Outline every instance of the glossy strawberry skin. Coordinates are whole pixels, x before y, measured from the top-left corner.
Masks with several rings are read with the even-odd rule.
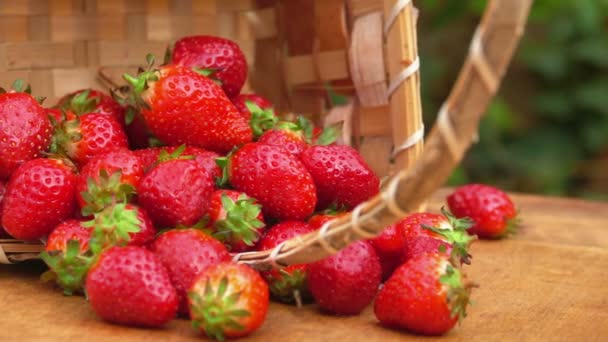
[[[257,199],[263,208],[265,216],[283,220],[304,220],[313,213],[317,200],[315,187],[312,178],[301,162],[288,152],[280,147],[255,143],[251,143],[244,146],[232,155],[229,161],[228,170],[230,184],[236,189],[244,192]]]
[[[226,261],[230,261],[230,254],[224,245],[217,240],[197,229],[177,229],[168,231],[158,236],[158,237],[151,246],[151,249],[167,269],[172,283],[176,290],[180,301],[179,312],[182,314],[188,314],[187,299],[187,291],[190,287],[197,276],[207,267]]]
[[[195,147],[190,146],[186,146],[181,156],[193,156],[195,161],[197,161],[200,165],[202,167],[215,178],[221,176],[221,170],[214,160],[220,156],[218,153]],[[163,150],[170,154],[176,150],[179,147],[171,146],[165,147],[154,147],[132,151],[140,160],[145,171],[149,170],[158,160],[160,154]]]
[[[367,241],[357,241],[336,254],[309,265],[308,281],[310,290],[315,300],[322,309],[331,313],[342,315],[354,315],[359,313],[372,302],[381,282],[382,271],[379,259],[372,246]]]
[[[248,266],[229,262],[226,262],[211,266],[201,273],[194,281],[188,293],[204,296],[206,285],[210,284],[213,289],[217,289],[222,279],[227,279],[228,286],[226,292],[226,297],[239,292],[238,301],[232,306],[233,310],[246,310],[249,315],[241,317],[235,317],[236,322],[241,325],[244,329],[238,329],[233,326],[225,325],[222,330],[223,337],[233,338],[242,337],[250,334],[261,326],[264,322],[268,311],[269,301],[269,293],[268,286],[257,272]],[[197,314],[198,309],[196,303],[189,297],[190,314],[193,320],[198,320],[202,317]],[[205,325],[203,322],[200,326],[202,333],[207,333],[204,329]]]
[[[172,63],[187,67],[194,67],[202,69],[212,69],[217,70],[209,76],[220,81],[223,90],[229,98],[233,98],[237,96],[245,82],[248,71],[247,63],[243,53],[237,44],[229,40],[223,38],[210,36],[193,36],[182,38],[175,43],[172,54]]]
[[[194,160],[175,159],[161,163],[144,175],[140,182],[137,190],[139,203],[147,212],[156,226],[160,228],[165,227],[174,227],[178,225],[191,226],[201,219],[207,210],[210,196],[215,187],[212,177]]]
[[[259,95],[255,94],[240,94],[235,97],[232,101],[234,105],[244,117],[248,120],[251,118],[251,113],[247,107],[246,102],[250,101],[258,106],[262,109],[266,109],[273,108],[273,104],[267,99]]]
[[[423,226],[437,227],[442,228],[449,228],[450,225],[444,216],[439,214],[422,212],[424,213],[415,213],[408,216],[396,224],[403,227],[403,232],[405,235],[405,248],[402,261],[406,261],[420,254],[427,253],[438,253],[440,248],[444,248],[447,255],[451,253],[452,247],[445,239],[436,233],[424,228]]]
[[[87,204],[80,193],[88,191],[88,179],[92,178],[96,183],[99,179],[100,173],[103,169],[109,176],[118,171],[121,171],[120,184],[128,184],[136,188],[143,175],[143,168],[139,159],[133,152],[126,149],[118,149],[113,151],[97,155],[87,162],[82,168],[79,175],[76,188],[78,203],[81,209]]]
[[[348,146],[340,145],[332,145],[328,146],[312,146],[302,153],[301,159],[313,178],[317,188],[318,200],[318,208],[323,209],[331,204],[351,208],[371,198],[379,192],[379,178],[374,173],[356,150]]]
[[[83,253],[88,249],[89,244],[89,240],[91,236],[91,229],[83,226],[81,221],[73,219],[68,219],[55,227],[48,237],[45,245],[45,249],[47,252],[56,251],[60,251],[65,252],[67,248],[67,245],[70,240],[78,240],[80,247],[80,252]]]
[[[94,157],[117,149],[128,148],[128,143],[126,135],[120,123],[112,116],[104,114],[94,113],[81,115],[78,119],[78,126],[77,130],[82,138],[77,141],[65,141],[64,149],[69,157],[79,165],[82,166]]]
[[[71,110],[70,103],[74,97],[86,91],[89,91],[88,99],[96,99],[97,103],[91,111],[96,113],[113,116],[122,126],[125,122],[125,110],[121,105],[110,96],[100,91],[92,89],[82,89],[66,95],[57,102],[56,107]]]
[[[156,137],[168,145],[178,145],[185,144],[203,148],[220,153],[227,153],[234,147],[251,141],[254,137],[248,123],[225,95],[220,87],[211,80],[187,68],[176,66],[161,67],[159,80],[150,84],[150,88],[143,93],[142,97],[150,109],[142,109],[142,113],[149,128]]]
[[[149,216],[144,209],[138,206],[131,204],[126,204],[126,210],[132,210],[136,212],[137,218],[140,222],[139,227],[139,231],[135,233],[129,233],[130,241],[129,239],[128,245],[135,246],[148,246],[154,241],[157,231],[152,221]]]
[[[306,296],[308,292],[307,283],[307,264],[294,264],[281,269],[273,269],[269,271],[264,271],[260,273],[269,285],[271,293],[280,300],[286,302],[292,302],[295,300],[294,295],[294,291],[299,291],[302,297]],[[305,235],[316,230],[309,224],[299,221],[283,221],[270,228],[259,242],[257,250],[261,251],[271,249],[283,242],[299,236]],[[287,283],[287,286],[282,285]]]
[[[31,95],[23,93],[5,93],[0,95],[0,180],[7,180],[12,173],[24,162],[41,156],[43,152],[48,149],[52,132],[52,127],[45,110],[41,107]]]
[[[285,148],[288,151],[295,156],[298,157],[308,148],[308,144],[305,142],[303,134],[300,132],[287,129],[274,129],[266,131],[264,134],[262,134],[257,142],[264,144],[278,146]]]
[[[447,201],[449,208],[456,217],[469,217],[476,223],[468,230],[470,234],[478,235],[481,238],[498,238],[503,236],[507,233],[512,220],[516,219],[517,211],[512,201],[506,193],[499,189],[491,186],[480,184],[470,184],[457,188],[452,194],[448,196]]]
[[[412,332],[425,335],[440,335],[450,330],[457,323],[458,317],[451,317],[451,313],[447,303],[447,293],[445,287],[439,280],[442,271],[448,263],[447,257],[438,254],[424,253],[416,256],[398,268],[384,285],[379,292],[374,305],[375,314],[382,324],[389,327],[405,329]]]
[[[85,286],[88,299],[94,311],[103,319],[114,323],[132,326],[157,327],[164,325],[175,316],[178,306],[178,298],[175,290],[171,284],[169,276],[166,269],[153,253],[141,247],[129,246],[125,247],[113,247],[106,250],[101,254],[96,264],[92,266],[87,276]]]
[[[387,227],[375,238],[369,240],[370,243],[374,248],[380,259],[382,269],[383,279],[388,279],[392,273],[403,261],[406,248],[406,237],[402,224],[397,223]]]
[[[60,160],[38,158],[24,163],[15,171],[8,184],[3,202],[2,225],[9,234],[15,238],[25,240],[35,240],[45,236],[62,221],[68,218],[74,212],[75,204],[75,190],[76,176],[70,167]]]

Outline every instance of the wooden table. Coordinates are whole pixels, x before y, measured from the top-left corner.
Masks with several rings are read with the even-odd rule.
[[[449,333],[443,340],[515,341],[522,340],[608,341],[608,204],[584,202],[579,200],[548,198],[526,195],[515,195],[514,199],[521,210],[524,225],[519,235],[509,240],[477,242],[473,248],[473,265],[468,267],[469,275],[482,286],[474,292],[474,304],[463,324]],[[96,317],[81,297],[63,297],[58,290],[37,280],[43,268],[39,262],[17,265],[0,265],[0,300],[2,311],[0,318],[0,341],[69,341],[73,340],[144,341],[155,339],[166,341],[200,340],[185,320],[174,320],[165,329],[151,330],[125,327],[104,323]],[[378,341],[427,339],[381,328],[376,322],[369,307],[362,315],[353,317],[336,317],[320,314],[313,305],[301,309],[272,303],[265,325],[250,338],[254,340],[305,341]],[[439,208],[445,195],[443,190],[430,203],[429,208]]]

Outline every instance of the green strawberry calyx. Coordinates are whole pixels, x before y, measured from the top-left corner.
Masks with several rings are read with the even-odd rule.
[[[218,220],[214,223],[215,232],[212,236],[223,242],[236,242],[241,241],[249,246],[253,246],[260,238],[259,229],[265,226],[264,222],[258,219],[261,212],[261,205],[256,203],[254,199],[242,193],[235,201],[225,194],[221,194],[221,200],[222,206],[226,213],[225,218]]]
[[[101,100],[99,96],[90,96],[91,92],[89,88],[77,94],[73,95],[58,108],[64,112],[66,111],[70,111],[78,116],[84,114],[88,113],[93,112]]]
[[[332,144],[337,140],[339,133],[338,129],[336,127],[332,126],[324,128],[320,135],[316,138],[314,130],[315,127],[312,121],[301,115],[296,118],[296,124],[304,133],[304,137],[306,142],[311,145],[319,145],[323,146]]]
[[[217,288],[215,290],[208,279],[205,285],[204,292],[202,295],[194,291],[189,291],[188,296],[191,302],[191,315],[193,327],[198,330],[204,330],[208,336],[217,340],[222,341],[226,338],[224,332],[226,329],[235,330],[244,330],[245,328],[238,320],[251,315],[249,311],[238,307],[238,303],[242,292],[227,293],[229,282],[227,277],[222,277]]]
[[[116,203],[95,214],[93,219],[82,224],[92,229],[91,238],[89,244],[90,248],[95,255],[99,254],[103,249],[114,246],[125,246],[131,239],[130,234],[140,232],[142,223],[138,217],[138,210],[134,207],[127,207],[128,203]]]
[[[148,89],[152,83],[159,80],[160,70],[154,67],[155,59],[154,55],[150,54],[146,54],[146,60],[147,64],[146,68],[139,68],[137,76],[132,76],[127,73],[123,74],[123,79],[131,86],[131,91],[126,92],[126,97],[120,101],[123,105],[129,105],[135,108],[140,109],[144,108],[149,109],[150,108],[147,102],[142,98],[142,94]]]
[[[9,92],[16,93],[23,93],[27,94],[32,95],[32,92],[30,84],[26,84],[22,79],[15,79],[9,91],[1,87],[0,88],[0,94],[4,94]],[[46,98],[46,97],[33,96],[36,101],[37,101],[41,106]]]
[[[260,136],[265,132],[270,129],[274,128],[278,121],[278,118],[272,108],[263,109],[256,104],[252,101],[246,99],[245,105],[251,114],[249,124],[256,138]]]
[[[446,209],[442,207],[441,212],[446,218],[449,224],[450,228],[439,227],[435,227],[427,225],[422,225],[423,228],[431,231],[437,234],[452,246],[451,258],[454,260],[459,260],[461,263],[470,264],[471,260],[471,256],[468,251],[470,244],[476,240],[476,236],[469,235],[467,231],[473,224],[473,221],[467,218],[458,219]],[[440,245],[440,252],[445,252],[445,245]]]
[[[109,175],[107,169],[101,169],[97,181],[92,177],[87,178],[87,190],[82,192],[81,195],[86,204],[82,209],[83,216],[89,216],[97,212],[99,212],[113,203],[120,202],[127,202],[135,193],[135,189],[131,184],[123,183],[122,180],[122,171],[119,170]]]
[[[82,139],[82,135],[80,131],[80,119],[77,117],[68,119],[67,116],[66,111],[61,110],[61,120],[57,121],[53,116],[49,116],[49,119],[53,128],[53,133],[49,150],[50,153],[58,155],[67,156],[73,155],[76,148],[74,145],[78,143]]]
[[[447,287],[447,301],[451,314],[451,318],[458,317],[459,322],[467,316],[466,308],[471,303],[470,299],[471,289],[478,286],[473,283],[465,282],[461,271],[456,267],[449,263],[448,263],[443,274],[440,275],[439,282]]]
[[[290,304],[295,302],[297,307],[302,307],[303,299],[307,299],[311,296],[307,289],[307,271],[296,267],[294,270],[283,269],[271,271],[267,278],[269,286],[269,289],[273,297],[282,302]]]
[[[71,295],[78,292],[82,292],[87,272],[92,264],[94,259],[90,252],[82,252],[80,241],[73,239],[68,241],[65,252],[59,251],[42,252],[39,257],[47,264],[50,269],[41,276],[42,281],[55,281],[63,290],[65,295]]]

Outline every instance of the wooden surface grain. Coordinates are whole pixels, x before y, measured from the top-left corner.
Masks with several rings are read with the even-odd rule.
[[[461,340],[494,341],[521,340],[608,341],[608,204],[524,195],[514,195],[524,223],[521,233],[507,241],[480,241],[473,246],[473,264],[466,269],[470,277],[481,285],[473,294],[475,305],[469,310],[469,316],[463,323],[441,339],[446,341]],[[37,278],[44,268],[38,261],[15,265],[0,265],[0,302],[2,306],[0,317],[0,341],[67,341],[87,339],[110,341],[143,341],[153,339],[168,341],[201,340],[185,320],[173,320],[166,328],[154,330],[124,327],[105,323],[98,319],[82,297],[65,297],[50,285],[41,283]],[[383,341],[428,339],[401,332],[384,329],[378,325],[369,307],[362,315],[351,317],[335,317],[320,313],[313,304],[300,309],[272,303],[266,323],[250,340],[311,341]],[[437,209],[442,205],[446,190],[439,192],[429,204],[429,208]]]

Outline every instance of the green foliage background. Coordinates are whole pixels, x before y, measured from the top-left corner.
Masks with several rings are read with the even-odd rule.
[[[451,185],[473,182],[483,182],[497,185],[509,190],[581,197],[608,200],[608,62],[608,0],[535,0],[527,31],[497,98],[493,102],[480,128],[480,142],[472,148],[461,167],[455,171],[450,180]],[[470,38],[486,4],[486,0],[425,0],[417,3],[421,11],[419,26],[425,120],[430,125],[434,120],[438,107],[447,95],[463,62]]]

